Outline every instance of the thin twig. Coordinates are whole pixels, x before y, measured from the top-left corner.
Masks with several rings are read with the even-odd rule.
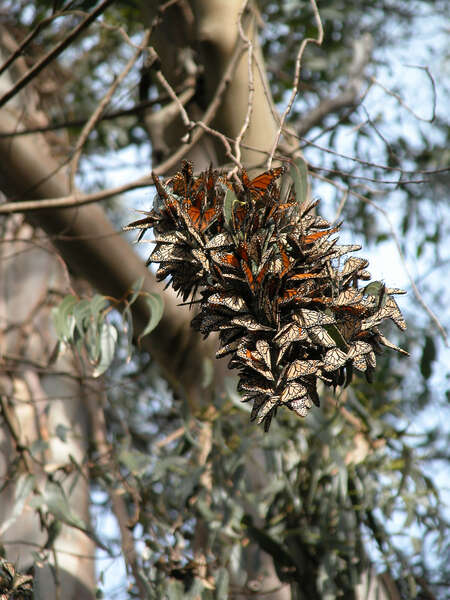
[[[319,46],[322,44],[323,38],[323,29],[318,9],[315,0],[310,0],[314,13],[314,15],[318,30],[317,38],[305,38],[302,42],[296,59],[295,68],[295,72],[292,92],[287,106],[282,115],[280,121],[280,125],[278,129],[272,149],[267,162],[267,168],[270,169],[276,149],[278,145],[285,121],[292,108],[293,104],[298,92],[300,80],[301,63],[304,51],[308,43],[313,43]]]
[[[235,152],[236,162],[241,168],[241,143],[244,135],[248,128],[253,108],[255,90],[253,72],[253,44],[249,38],[245,34],[242,24],[242,17],[248,3],[248,0],[244,0],[241,10],[238,17],[238,27],[240,37],[244,43],[244,47],[247,48],[248,60],[248,103],[246,115],[242,126],[235,140]],[[254,24],[254,17],[249,24],[250,29]]]
[[[81,127],[87,123],[88,117],[84,118],[69,120],[40,127],[33,127],[22,130],[17,130],[10,132],[0,132],[0,139],[7,138],[17,137],[53,131],[61,129]],[[96,124],[102,121],[115,119],[126,116],[134,116],[145,109],[164,102],[168,100],[169,95],[162,95],[155,98],[137,103],[130,108],[113,111],[101,115]],[[180,89],[180,94],[184,91]]]
[[[351,189],[347,188],[328,178],[322,176],[316,173],[312,173],[312,176],[322,181],[327,182],[343,192],[347,192],[365,203],[370,205],[377,211],[383,215],[388,225],[392,237],[396,246],[398,254],[414,294],[418,302],[434,323],[441,335],[446,346],[449,346],[447,333],[437,317],[425,301],[422,296],[408,268],[405,257],[400,244],[397,234],[389,216],[388,212],[371,200],[363,195]]]
[[[150,30],[147,30],[144,35],[143,40],[136,51],[127,63],[125,67],[118,77],[114,81],[98,105],[81,132],[76,145],[72,159],[70,183],[70,192],[74,189],[75,178],[83,146],[101,115],[109,103],[114,93],[132,68],[142,52],[147,45],[150,38]]]
[[[73,42],[75,38],[95,20],[99,15],[103,13],[108,6],[112,4],[113,0],[103,0],[97,8],[88,16],[69,34],[40,60],[7,92],[0,98],[0,108],[12,98],[58,56]]]
[[[179,112],[183,122],[185,126],[189,129],[191,129],[193,125],[179,97],[165,77],[161,71],[157,69],[156,77],[159,82],[178,107]]]
[[[425,71],[428,77],[431,82],[433,99],[432,104],[432,114],[430,118],[424,118],[419,115],[403,100],[399,94],[391,90],[385,86],[374,77],[372,75],[370,78],[371,82],[379,86],[383,91],[397,100],[399,104],[403,107],[414,116],[417,120],[428,123],[432,123],[435,119],[436,113],[436,109],[437,97],[434,79],[433,78],[428,68],[423,66],[413,65],[404,65],[410,68],[415,68],[420,69]]]
[[[196,121],[195,125],[202,128],[206,132],[218,138],[223,144],[225,148],[226,155],[237,167],[241,168],[242,166],[240,162],[233,154],[232,150],[231,145],[226,136],[217,130],[212,128],[207,125],[202,121]]]
[[[153,184],[150,174],[126,184],[89,194],[72,194],[64,197],[0,204],[0,214],[23,212],[52,208],[68,208],[92,203],[107,199],[119,194],[135,189],[149,186]],[[231,81],[232,76],[244,50],[238,43],[216,91],[214,96],[203,117],[202,124],[207,126],[212,121],[221,102],[224,93]],[[174,167],[199,140],[204,134],[204,128],[196,127],[191,136],[189,142],[183,144],[165,161],[153,169],[156,175],[163,175]]]
[[[146,582],[141,573],[137,558],[133,535],[128,526],[128,511],[121,490],[109,485],[108,492],[111,500],[113,512],[117,520],[120,529],[122,550],[127,565],[132,571],[141,598],[147,598]],[[100,456],[99,461],[104,467],[110,467],[107,457],[112,454],[112,448],[107,438],[107,431],[104,411],[101,402],[100,397],[92,391],[88,396],[86,403],[89,416],[91,422],[95,445]]]
[[[42,29],[56,19],[67,14],[66,8],[64,11],[58,11],[40,21],[34,28],[22,41],[17,47],[15,51],[8,57],[0,67],[0,75],[9,68],[12,63],[18,58],[22,56],[24,52],[27,47],[35,37],[39,34]]]

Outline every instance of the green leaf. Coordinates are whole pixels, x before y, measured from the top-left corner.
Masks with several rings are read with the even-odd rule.
[[[75,320],[75,323],[81,337],[83,338],[86,332],[90,319],[91,314],[90,301],[86,299],[83,299],[74,306],[73,311],[73,316]]]
[[[108,305],[108,301],[103,295],[95,294],[90,302],[91,313],[94,318],[94,320],[98,320],[98,316]]]
[[[67,440],[67,432],[71,431],[69,426],[68,428],[66,425],[60,423],[56,426],[55,431],[55,432],[57,436],[61,441],[65,443]]]
[[[139,336],[139,340],[150,332],[155,329],[161,319],[164,309],[164,304],[163,300],[161,296],[157,294],[150,293],[143,296],[143,297],[149,307],[150,315],[149,321],[143,331]]]
[[[346,351],[348,347],[348,346],[345,340],[338,329],[335,325],[329,324],[331,325],[325,325],[323,326],[332,338],[335,343],[336,343],[338,348],[341,350]]]
[[[130,299],[128,301],[128,305],[130,306],[133,304],[140,294],[143,284],[144,280],[144,276],[142,276],[136,280],[131,287],[131,289],[133,292]]]
[[[132,354],[133,332],[134,334],[133,321],[132,316],[129,304],[126,304],[122,313],[122,317],[124,324],[124,329],[127,336],[127,355],[126,362],[129,363],[131,359]]]
[[[213,361],[208,357],[204,357],[202,361],[202,374],[201,385],[202,389],[206,389],[211,384],[213,380],[214,370]]]
[[[110,551],[99,539],[96,535],[86,524],[83,519],[73,512],[62,486],[58,483],[48,480],[46,484],[44,494],[38,496],[34,496],[30,501],[30,507],[39,508],[45,505],[49,513],[65,524],[80,530],[96,542],[99,547],[110,553]]]
[[[436,358],[436,348],[434,340],[431,336],[427,335],[425,338],[425,342],[420,363],[420,369],[421,373],[425,380],[429,379],[432,373],[432,364]]]
[[[101,327],[99,339],[100,341],[100,359],[96,367],[92,373],[93,377],[98,377],[106,371],[110,365],[113,359],[118,335],[115,326],[109,322],[104,322]]]
[[[166,596],[168,600],[182,600],[185,598],[184,587],[183,583],[179,581],[174,580],[170,580],[168,584],[166,592],[167,594]]]
[[[233,190],[231,189],[227,189],[224,200],[223,211],[225,224],[229,226],[231,225],[233,213],[234,203],[239,202]]]
[[[75,325],[75,321],[73,317],[73,309],[78,301],[76,297],[72,295],[67,295],[59,305],[52,310],[52,316],[57,336],[60,340],[65,342],[69,341],[72,337]]]
[[[228,596],[229,586],[229,575],[227,570],[223,567],[218,570],[216,577],[216,581],[215,600],[227,600]]]
[[[30,474],[20,474],[15,483],[15,487],[13,509],[9,518],[3,521],[0,525],[0,536],[13,524],[22,513],[24,507],[28,497],[34,487],[35,481],[35,476]]]
[[[118,458],[119,462],[123,464],[132,474],[138,476],[143,474],[148,467],[150,463],[149,456],[143,453],[136,450],[131,450],[124,448],[119,454]]]
[[[48,442],[44,441],[45,440],[38,439],[33,442],[30,447],[30,453],[34,456],[42,452],[45,452],[48,448],[49,447]]]
[[[302,157],[299,157],[294,160],[293,166],[292,164],[290,171],[290,174],[294,183],[295,192],[297,203],[300,205],[304,203],[308,198],[309,185],[308,180],[308,170],[307,165],[305,161]]]

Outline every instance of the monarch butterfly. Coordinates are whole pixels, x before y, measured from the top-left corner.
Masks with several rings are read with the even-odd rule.
[[[288,403],[288,407],[301,417],[306,417],[310,408],[312,407],[312,403],[309,397],[306,395],[302,397],[295,399]]]
[[[326,330],[319,326],[315,326],[308,330],[308,334],[311,340],[315,343],[327,348],[334,347],[336,346],[336,344],[332,337],[328,334]]]
[[[349,288],[344,291],[340,293],[337,297],[335,301],[335,305],[339,306],[340,305],[346,305],[357,304],[363,300],[363,293],[359,290],[355,288]]]
[[[322,312],[301,308],[300,313],[301,320],[306,328],[313,327],[317,325],[323,325],[334,324],[336,321],[333,315],[329,315]]]
[[[226,232],[222,232],[217,234],[210,239],[206,244],[205,248],[209,250],[214,249],[222,249],[228,246],[233,246],[233,241],[230,235]]]
[[[145,233],[146,230],[153,227],[157,223],[159,219],[153,211],[148,212],[146,211],[141,211],[147,215],[145,218],[137,220],[122,228],[125,231],[136,229],[141,229],[141,230],[138,236],[138,241],[140,241]]]
[[[170,244],[158,244],[154,249],[150,256],[148,260],[150,262],[166,262],[176,260],[181,260],[178,256],[175,260],[174,255],[174,245]]]
[[[330,255],[330,258],[338,258],[350,252],[355,252],[361,250],[362,246],[360,245],[336,245],[333,251]]]
[[[337,348],[332,348],[326,352],[325,356],[323,359],[323,367],[325,371],[332,371],[336,370],[344,365],[348,361],[348,356],[344,352]]]
[[[270,347],[267,341],[265,340],[257,340],[256,343],[256,348],[263,359],[265,363],[270,370],[271,367],[271,362]]]
[[[215,353],[216,358],[221,358],[235,351],[240,340],[236,340],[236,341],[226,344],[216,351],[216,355]]]
[[[223,266],[228,267],[233,267],[237,268],[240,264],[238,258],[232,253],[221,251],[213,250],[210,254],[212,259],[217,263]]]
[[[351,345],[349,350],[348,353],[348,358],[352,358],[356,356],[362,356],[372,351],[372,347],[369,343],[362,341],[356,341]]]
[[[197,229],[203,232],[213,223],[218,214],[218,210],[214,207],[209,208],[205,210],[192,205],[187,210],[193,224]]]
[[[267,431],[270,425],[272,415],[268,416],[270,412],[274,411],[274,410],[278,404],[279,400],[277,396],[273,396],[268,400],[267,400],[262,408],[258,410],[259,414],[258,415],[257,424],[261,424],[266,418],[265,429]]]
[[[272,393],[272,389],[271,385],[267,382],[262,382],[255,380],[246,381],[241,379],[238,384],[237,388],[239,392],[246,391],[255,393],[260,394],[264,394],[270,396]],[[264,383],[266,384],[264,387]]]
[[[284,167],[277,167],[259,175],[250,181],[247,173],[244,169],[242,172],[242,180],[244,187],[248,189],[253,200],[263,197],[266,191],[272,182],[281,176],[284,171]]]
[[[181,242],[187,242],[186,238],[179,232],[172,233],[170,232],[165,233],[158,233],[153,242],[163,244],[178,244]]]
[[[367,367],[367,363],[364,356],[360,355],[354,358],[353,362],[353,366],[358,370],[363,372],[366,371]]]
[[[289,367],[287,373],[287,380],[297,379],[298,377],[315,374],[317,370],[323,363],[319,360],[295,360]]]
[[[307,391],[306,387],[298,382],[292,381],[286,385],[280,397],[280,401],[284,403],[288,402],[306,395]]]
[[[243,327],[250,331],[271,331],[272,329],[271,327],[265,326],[249,315],[242,315],[244,316],[239,316],[232,319],[231,323],[236,326]]]
[[[225,307],[237,312],[238,312],[246,307],[245,302],[241,297],[233,295],[218,292],[211,295],[208,299],[208,303],[213,306]]]
[[[205,254],[202,250],[198,249],[192,249],[191,252],[194,257],[199,261],[205,271],[205,272],[209,272],[209,263]]]
[[[335,227],[334,228],[316,232],[302,237],[301,241],[305,244],[309,244],[314,242],[326,236],[330,236],[331,234],[336,232],[340,230],[340,225],[339,225]]]
[[[349,257],[345,262],[344,266],[340,274],[342,278],[352,274],[363,269],[368,266],[369,262],[368,260],[356,257]]]

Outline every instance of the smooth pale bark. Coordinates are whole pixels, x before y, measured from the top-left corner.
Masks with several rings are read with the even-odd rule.
[[[60,374],[66,372],[76,375],[75,366],[69,354],[61,355],[51,369],[41,372],[35,365],[46,365],[55,344],[55,337],[50,320],[51,305],[68,291],[67,276],[54,251],[43,240],[33,242],[31,226],[23,225],[20,229],[21,240],[0,244],[0,327],[3,333],[0,343],[0,354],[8,364],[8,372],[0,372],[0,391],[20,443],[29,446],[38,440],[48,443],[48,449],[36,453],[36,458],[50,470],[63,465],[70,465],[72,456],[80,465],[85,459],[89,439],[87,421],[85,417],[81,386],[75,377],[66,377]],[[30,567],[34,562],[31,552],[35,552],[47,541],[47,533],[41,529],[37,512],[26,506],[34,494],[30,492],[24,497],[16,497],[28,473],[21,462],[19,481],[8,486],[0,496],[0,517],[1,539],[7,551],[8,558],[20,570]],[[95,581],[92,557],[95,553],[95,544],[81,531],[64,525],[55,543],[58,560],[58,574],[65,598],[92,598]],[[64,487],[76,514],[89,524],[89,488],[85,472],[83,477],[75,473],[64,480]],[[3,421],[0,433],[0,479],[10,476],[18,477],[11,465],[16,456],[14,442]],[[48,567],[40,568],[39,578],[42,596],[49,599],[56,598],[53,578]],[[28,460],[38,490],[44,491],[47,474],[37,462]],[[66,441],[62,441],[56,434],[58,426],[67,428]],[[5,237],[13,238],[12,227],[8,227]],[[25,501],[22,510],[18,512],[16,508],[21,500]],[[54,564],[53,557],[49,553],[49,561]]]

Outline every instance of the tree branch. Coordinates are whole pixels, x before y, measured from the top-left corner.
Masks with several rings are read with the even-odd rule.
[[[0,98],[0,108],[4,105],[11,99],[35,77],[70,45],[82,31],[88,27],[114,0],[103,0],[99,6],[91,13],[68,35],[58,44],[35,64],[11,89]]]
[[[371,35],[367,33],[359,39],[354,41],[353,46],[353,59],[349,71],[348,80],[341,94],[331,98],[327,98],[320,102],[318,106],[302,117],[299,123],[295,128],[297,135],[302,137],[314,127],[320,124],[330,114],[335,113],[341,109],[357,105],[360,91],[364,81],[364,71],[371,58],[371,54],[373,46],[373,40]]]

